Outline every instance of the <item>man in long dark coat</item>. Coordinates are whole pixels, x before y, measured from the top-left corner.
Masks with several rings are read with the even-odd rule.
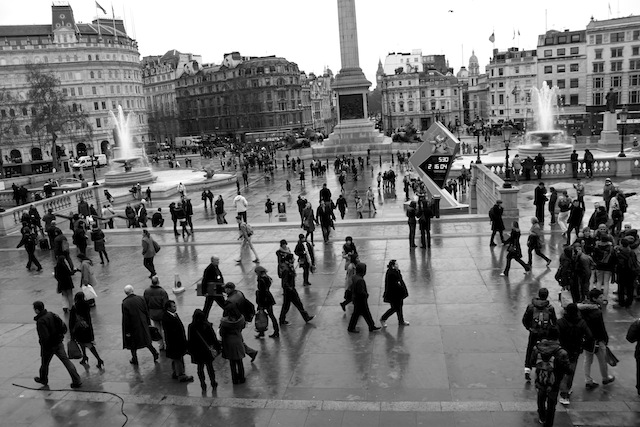
[[[491,222],[491,226],[492,232],[490,242],[490,246],[496,246],[494,239],[496,233],[499,233],[501,242],[504,244],[505,240],[503,235],[503,231],[505,230],[504,222],[502,218],[503,213],[504,209],[503,209],[501,200],[496,200],[495,204],[489,211],[489,217]]]
[[[534,201],[533,203],[536,207],[536,213],[535,215],[538,220],[540,224],[544,224],[544,210],[545,204],[548,200],[546,193],[546,189],[544,183],[540,182],[534,191]]]
[[[172,378],[184,382],[193,382],[194,378],[185,374],[185,368],[184,357],[187,352],[187,340],[184,326],[177,313],[176,304],[174,300],[168,300],[165,304],[165,310],[163,315],[162,324],[164,334],[166,349],[166,357],[172,360]]]
[[[134,287],[128,284],[124,289],[126,296],[122,303],[122,320],[123,348],[131,350],[132,358],[129,363],[138,366],[137,349],[146,348],[152,353],[155,362],[159,359],[159,354],[152,345],[152,341],[149,328],[150,320],[145,300],[141,297],[134,294]]]

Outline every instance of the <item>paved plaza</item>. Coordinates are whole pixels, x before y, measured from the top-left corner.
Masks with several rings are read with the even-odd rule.
[[[447,217],[434,220],[432,250],[409,249],[401,180],[405,172],[396,165],[398,197],[380,192],[376,216],[365,211],[365,220],[358,220],[351,206],[356,187],[362,196],[368,186],[378,186],[370,172],[345,186],[350,208],[344,221],[338,218],[329,243],[324,245],[318,228],[315,247],[317,271],[310,279],[312,286],[302,288],[300,269],[296,287],[307,310],[316,317],[307,325],[295,310],[291,311],[278,339],[255,339],[252,325],[243,332],[246,343],[260,351],[254,363],[245,358],[246,384],[232,386],[228,363],[220,358],[214,362],[219,388],[203,394],[198,383],[180,383],[171,379],[171,362],[163,356],[155,365],[149,352],[139,351],[140,367],[129,365],[130,353],[122,349],[121,307],[124,286],[131,283],[139,296],[150,283],[142,263],[140,230],[118,229],[106,232],[110,263],[102,266],[91,248],[87,253],[95,262],[98,298],[93,317],[97,346],[105,363],[105,370],[77,365],[83,380],[82,391],[69,391],[69,375],[57,359],[52,361],[49,388],[33,391],[15,385],[39,388],[33,380],[39,368],[39,348],[31,304],[35,299],[44,301],[48,309],[62,316],[61,297],[56,293],[52,254],[36,251],[44,270],[27,272],[25,251],[17,248],[17,235],[0,239],[0,426],[120,426],[125,422],[118,399],[103,390],[121,395],[129,426],[475,426],[537,426],[535,388],[523,380],[523,365],[527,334],[520,321],[525,308],[542,285],[556,295],[559,288],[553,277],[564,239],[545,224],[545,253],[554,260],[549,270],[539,258],[533,260],[533,273],[525,276],[517,265],[507,279],[499,276],[507,257],[501,246],[489,248],[490,229],[487,214]],[[189,238],[175,237],[169,227],[151,232],[162,248],[155,261],[161,283],[177,302],[179,315],[187,326],[194,310],[203,306],[204,298],[196,296],[195,284],[213,254],[218,255],[225,280],[232,281],[253,301],[256,285],[251,254],[245,251],[241,265],[234,262],[240,250],[231,202],[236,185],[212,190],[225,198],[230,225],[218,226],[210,210],[205,213],[198,192],[193,197],[195,234]],[[569,409],[559,406],[555,426],[640,426],[640,399],[636,392],[633,347],[623,338],[629,325],[640,313],[638,302],[629,310],[606,309],[605,316],[612,351],[620,358],[615,383],[586,391],[581,356]],[[273,292],[279,308],[282,298],[277,279],[275,252],[282,237],[293,245],[300,230],[295,200],[301,189],[297,176],[278,169],[275,180],[266,182],[257,171],[251,173],[246,196],[250,204],[249,221],[255,229],[254,241],[261,263],[274,279]],[[340,257],[345,236],[353,236],[362,261],[366,263],[369,304],[376,323],[389,306],[381,300],[387,263],[397,258],[409,290],[404,313],[411,326],[399,327],[395,316],[389,319],[388,328],[369,334],[361,319],[360,334],[346,333],[351,307],[344,314],[340,307],[344,291],[344,263]],[[326,181],[335,198],[340,191],[336,176],[330,171],[325,178],[308,176],[303,191],[316,208],[321,185]],[[529,226],[528,218],[533,214],[532,193],[536,180],[523,184],[519,199],[523,235]],[[287,216],[268,223],[263,204],[269,194],[274,202],[287,202]],[[602,181],[587,182],[587,216],[601,191]],[[628,221],[639,229],[640,196],[630,197]],[[176,273],[188,290],[175,298],[170,292]],[[625,193],[640,188],[638,179],[620,182]],[[571,188],[572,181],[546,181],[547,187]],[[216,329],[222,312],[215,306],[209,317]],[[291,198],[286,194],[284,181],[289,175],[293,186]],[[169,224],[167,201],[157,201],[155,206],[162,206]],[[187,363],[187,373],[195,376],[195,365]],[[381,168],[374,162],[374,176]],[[384,162],[382,170],[393,167]]]

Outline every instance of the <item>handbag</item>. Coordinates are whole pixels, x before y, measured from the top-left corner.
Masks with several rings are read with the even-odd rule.
[[[94,300],[97,298],[97,294],[94,289],[90,284],[86,284],[81,286],[81,290],[84,294],[87,301]]]
[[[80,348],[78,344],[75,340],[71,340],[67,342],[67,354],[69,359],[81,359],[82,357],[82,353]]]
[[[218,355],[218,351],[211,345],[206,342],[200,333],[201,332],[196,332],[209,351],[214,361]]]
[[[89,329],[90,328],[88,322],[82,317],[77,315],[76,320],[77,318],[74,328],[74,335],[80,333]]]
[[[264,332],[268,330],[269,320],[268,316],[266,312],[263,308],[259,308],[255,316],[255,328],[257,332]]]
[[[154,240],[152,240],[153,246],[156,253],[158,253],[161,249],[161,248],[158,243]]]
[[[150,335],[153,342],[154,341],[161,341],[162,339],[162,337],[158,328],[154,326],[149,326]]]
[[[606,346],[606,358],[607,364],[608,364],[613,367],[617,366],[619,360],[612,352],[608,346]]]

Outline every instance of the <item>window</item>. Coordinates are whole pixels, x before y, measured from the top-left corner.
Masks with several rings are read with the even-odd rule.
[[[494,105],[495,105],[495,95],[492,94],[491,97],[491,104]]]
[[[571,47],[570,49],[570,53],[571,55],[575,55],[579,54],[579,47]]]
[[[514,72],[515,74],[519,74],[519,66],[515,66],[514,68]]]
[[[564,56],[566,55],[566,51],[565,48],[560,48],[558,49],[557,50],[557,56]]]
[[[611,64],[611,71],[614,72],[618,71],[622,71],[622,65],[623,61],[612,61]]]
[[[579,79],[575,78],[577,79],[570,79],[570,88],[578,88],[579,86]]]
[[[624,35],[626,34],[623,32],[614,32],[616,33],[611,33],[610,38],[610,42],[614,43],[617,42],[623,42],[625,38]]]
[[[551,74],[553,70],[553,67],[549,65],[550,66],[544,66],[544,73],[547,74]]]
[[[499,68],[498,70],[498,74],[499,76],[503,76],[504,74],[504,70],[503,68]]]
[[[96,87],[92,87],[92,94],[95,95],[97,94],[97,89]]]
[[[640,84],[640,74],[634,74],[629,76],[629,85],[632,86],[639,86]]]
[[[632,46],[632,56],[636,56],[640,55],[640,46]]]
[[[602,59],[602,51],[604,50],[600,49],[596,49],[598,50],[595,50],[595,59]]]
[[[106,109],[107,109],[106,103],[107,102],[103,101],[101,102],[101,106],[103,110]]]
[[[93,71],[90,71],[90,77],[91,79],[95,78],[95,75]]]
[[[551,57],[552,55],[552,50],[550,49],[545,49],[543,53],[544,55],[544,57]]]
[[[640,59],[633,59],[629,61],[629,70],[640,70]]]
[[[635,41],[640,40],[640,30],[634,30],[632,36],[632,40]]]
[[[557,67],[557,72],[560,73],[564,73],[566,70],[566,65],[564,64],[559,64]]]
[[[445,91],[443,88],[440,92],[441,97],[442,96],[445,96]]]
[[[599,62],[597,63],[593,63],[593,72],[595,73],[599,73],[604,72],[604,64],[603,62]]]
[[[25,133],[28,135],[32,134],[31,133],[31,129],[29,125],[25,126]]]
[[[399,112],[402,112],[400,113],[404,112],[404,104],[403,102],[399,102]]]
[[[504,94],[499,94],[499,104],[502,105],[504,104]]]
[[[579,64],[575,63],[574,64],[570,64],[570,72],[578,72],[579,70]]]
[[[546,82],[548,87],[550,88],[553,87],[553,81],[551,80],[547,80],[544,82]]]
[[[597,45],[602,44],[603,37],[600,33],[600,35],[596,35],[595,38],[595,44]],[[599,105],[598,103],[597,105]]]
[[[640,103],[640,90],[632,90],[630,91],[629,92],[629,101],[630,103],[635,104]]]
[[[622,78],[621,76],[611,76],[611,87],[619,87],[621,86]]]
[[[602,77],[595,77],[597,78],[593,78],[593,88],[595,89],[604,87],[604,78]]]
[[[557,87],[560,89],[565,89],[566,85],[565,84],[565,80],[563,79],[559,79],[561,80],[557,80]]]
[[[498,85],[499,89],[500,88],[504,87],[504,82],[499,82]]]
[[[408,101],[408,110],[409,112],[413,112],[414,110],[414,104],[411,100],[409,103]]]
[[[595,93],[593,93],[593,105],[595,106],[602,105],[603,103],[604,98],[603,93],[597,92]]]
[[[96,126],[97,128],[101,128],[102,126],[101,118],[96,118]]]
[[[570,39],[572,43],[573,42],[579,42],[580,40],[580,34],[572,34]]]
[[[98,102],[94,102],[94,110],[99,110],[99,104]]]
[[[611,57],[613,58],[622,57],[623,55],[623,47],[617,47],[615,48],[611,48]]]
[[[435,96],[435,90],[431,90],[430,93],[430,94],[432,97]]]

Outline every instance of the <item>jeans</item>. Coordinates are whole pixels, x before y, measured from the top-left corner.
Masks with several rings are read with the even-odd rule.
[[[35,256],[35,250],[31,251],[27,250],[28,258],[28,262],[26,268],[30,270],[32,263],[39,269],[43,268]]]
[[[569,215],[569,211],[564,212],[560,211],[558,215],[557,221],[562,231],[562,232],[566,232],[568,228],[568,224],[567,223]]]
[[[353,301],[354,309],[348,326],[348,330],[353,331],[356,326],[360,316],[362,316],[366,322],[371,331],[375,326],[366,298],[363,302],[362,300]]]
[[[411,223],[408,223],[409,227],[409,239],[410,245],[411,247],[416,246],[415,243],[416,225],[415,221],[414,223],[409,222]]]
[[[397,314],[398,321],[400,324],[404,323],[403,308],[403,300],[398,301],[390,302],[391,307],[381,316],[381,321],[386,321],[393,313]]]
[[[154,264],[154,258],[152,257],[148,258],[144,258],[143,260],[143,264],[145,268],[149,271],[152,276],[156,275],[156,272]]]
[[[279,318],[280,322],[284,322],[286,320],[286,316],[292,303],[296,307],[305,321],[306,322],[310,317],[303,305],[295,288],[283,288],[284,292],[283,298],[283,302],[280,313]]]
[[[579,356],[579,354],[574,355],[569,355],[569,370],[570,372],[564,375],[560,384],[560,392],[563,397],[568,397],[571,390]]]
[[[603,270],[595,270],[595,287],[603,291],[604,299],[608,301],[609,291],[609,287],[611,280],[612,272]]]
[[[606,360],[606,344],[602,341],[596,341],[596,351],[595,355],[598,360],[600,370],[603,380],[608,379],[608,366]],[[595,354],[589,351],[585,351],[584,371],[585,375],[585,379],[586,383],[594,383],[593,379],[591,376],[591,366],[593,362],[594,355]]]
[[[558,390],[553,389],[548,392],[544,390],[537,390],[537,396],[538,414],[541,421],[542,419],[544,427],[549,427],[553,426],[557,402],[558,400]]]
[[[61,361],[69,373],[73,384],[81,384],[82,382],[80,377],[74,365],[68,357],[63,343],[61,342],[52,348],[48,349],[41,348],[41,365],[39,375],[42,383],[47,384],[48,382],[49,365],[54,355]]]
[[[497,233],[499,233],[500,237],[501,243],[504,243],[505,239],[504,238],[503,231],[501,230],[493,230],[491,236],[490,242],[493,243],[494,243],[494,238]]]
[[[154,320],[155,319],[150,319],[153,326],[157,328],[159,332],[162,339],[159,341],[159,345],[161,350],[165,348],[164,333],[163,327],[162,325],[162,321]]]
[[[507,256],[507,263],[503,274],[508,275],[510,268],[512,260],[514,260],[522,266],[526,271],[530,271],[530,267],[522,261],[522,258],[509,253]]]

